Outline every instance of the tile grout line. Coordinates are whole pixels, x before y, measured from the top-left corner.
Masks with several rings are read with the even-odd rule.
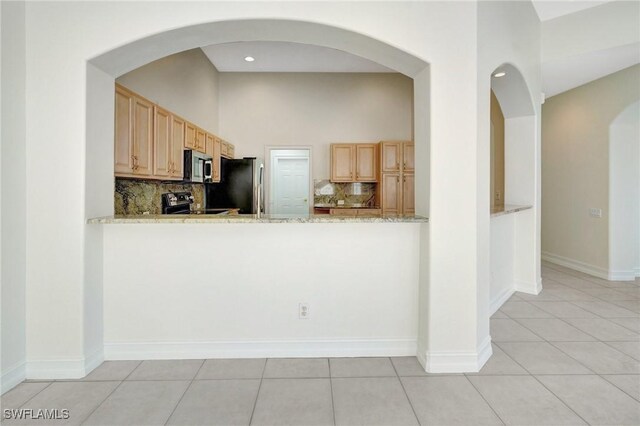
[[[480,391],[473,383],[467,375],[465,374],[464,376],[470,384],[476,391],[485,402],[490,409],[492,410],[497,417],[502,423],[503,425],[507,425],[507,422],[502,419],[502,418],[495,409],[484,396]]]
[[[18,405],[18,409],[24,408],[26,404],[27,404],[34,398],[46,389],[51,386],[54,382],[55,381],[51,381],[46,386],[26,400],[24,403],[19,406]],[[25,383],[24,381],[21,383]]]
[[[640,402],[640,396],[635,396],[633,395],[621,388],[616,384],[607,379],[603,374],[598,374],[598,377],[602,378],[604,380],[611,385],[618,389],[622,392],[626,394],[636,401]],[[627,375],[623,375],[621,376],[625,376]],[[640,381],[640,376],[639,379]]]
[[[398,372],[395,365],[390,357],[388,357],[389,362],[391,363],[392,367],[401,386],[414,415],[418,424],[421,425],[421,423],[417,414],[414,407],[410,397],[409,397],[401,377],[398,373]]]
[[[86,423],[91,416],[110,398],[116,391],[142,363],[143,362],[141,359],[134,369],[122,380],[120,382],[94,409],[86,416],[80,424],[82,425]]]
[[[204,365],[207,359],[203,359],[201,364],[191,380],[190,379],[189,384],[183,392],[176,404],[164,423],[164,425],[167,425],[171,418],[175,412],[175,411],[180,404],[186,394],[191,387],[197,376]]]
[[[567,321],[563,318],[558,317],[550,312],[553,317],[586,334],[597,340],[593,341],[551,341],[546,339],[542,339],[564,354],[592,372],[596,375],[600,374],[591,368],[585,365],[577,359],[553,343],[601,343],[632,359],[636,360],[613,346],[608,345],[597,337],[585,331],[580,329]],[[599,319],[608,320],[607,318],[603,317],[596,313],[577,305],[571,301],[562,299],[562,301],[566,302],[572,305],[585,310],[598,317]],[[525,325],[514,319],[512,319],[535,334],[535,332]],[[504,342],[507,343],[522,343],[520,342]],[[531,302],[525,301],[535,307]],[[586,319],[592,319],[591,317]],[[612,324],[616,324],[610,321]],[[591,296],[596,298],[596,296]],[[607,302],[601,299],[600,300]]]
[[[330,358],[327,358],[328,365],[329,371],[330,393],[331,391],[331,401],[333,417],[333,422],[334,426],[336,425],[336,421],[335,406],[333,388],[333,379],[331,371],[331,362]]]
[[[255,412],[256,407],[263,381],[267,363],[269,359],[270,358],[265,358],[265,359],[259,385],[254,402],[252,412],[249,421],[249,425],[251,425],[253,421],[253,419]]]
[[[541,381],[534,375],[531,376],[554,396],[564,405],[577,416],[584,421],[587,425],[591,424],[579,414],[573,408],[569,406],[570,405],[557,395],[550,389]]]

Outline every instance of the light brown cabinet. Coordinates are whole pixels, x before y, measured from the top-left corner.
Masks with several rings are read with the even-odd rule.
[[[222,142],[220,138],[214,137],[213,145],[212,164],[212,182],[220,182],[221,174],[221,148]]]
[[[402,206],[403,204],[403,214],[415,214],[415,175],[405,173],[403,176],[403,184],[402,188],[403,200]]]
[[[225,145],[225,157],[234,158],[235,148],[232,144],[221,139],[123,87],[116,84],[115,97],[115,121],[114,172],[115,176],[166,180],[178,180],[183,178],[183,149],[192,149],[210,154],[213,158],[213,182],[220,182],[220,171],[221,143]]]
[[[154,105],[150,102],[121,87],[117,86],[115,96],[115,125],[114,170],[116,174],[124,176],[149,176],[153,174],[153,161]]]
[[[381,206],[383,214],[402,214],[402,187],[400,183],[400,173],[384,173],[382,176],[382,181],[380,190]]]
[[[184,147],[187,149],[197,149],[197,144],[196,140],[197,136],[197,126],[189,122],[186,122],[185,129]]]
[[[182,179],[183,175],[183,154],[184,144],[186,125],[186,121],[176,115],[172,115],[171,118],[172,123],[171,126],[170,160],[170,167],[169,174],[171,178]]]
[[[235,147],[231,144],[225,140],[221,140],[221,149],[220,154],[221,156],[229,159],[233,159],[235,154]]]
[[[172,121],[171,113],[159,107],[155,107],[154,124],[154,137],[153,152],[154,150],[153,165],[154,175],[168,178],[172,169],[171,153],[172,143],[172,133],[171,129]]]
[[[380,157],[381,180],[378,197],[380,201],[383,214],[415,214],[415,177],[414,142],[391,141],[389,142],[384,141],[380,143],[381,159]]]
[[[331,144],[331,182],[377,182],[378,174],[378,144]]]
[[[206,133],[203,129],[199,128],[196,127],[195,149],[196,151],[205,152],[206,148]]]
[[[375,216],[381,214],[381,209],[376,209],[346,208],[339,208],[335,209],[330,209],[329,213],[330,215],[347,216]]]

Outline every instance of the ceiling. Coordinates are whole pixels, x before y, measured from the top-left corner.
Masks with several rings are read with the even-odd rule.
[[[394,73],[395,71],[370,60],[339,50],[314,45],[286,42],[254,41],[218,44],[202,47],[202,50],[219,72],[341,72],[352,73],[356,72],[377,73]],[[255,57],[255,61],[249,63],[243,59],[247,56]]]
[[[613,0],[591,0],[587,1],[581,0],[532,0],[533,5],[541,21],[545,21],[593,7],[601,5]]]

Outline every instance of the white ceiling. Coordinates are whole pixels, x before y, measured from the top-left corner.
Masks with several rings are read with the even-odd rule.
[[[220,72],[357,72],[380,73],[392,73],[396,71],[364,58],[338,50],[314,45],[286,42],[251,41],[247,42],[226,43],[207,46],[201,48],[212,63]],[[251,56],[256,59],[252,62],[248,62],[243,59],[247,56]]]
[[[541,21],[545,21],[593,7],[606,3],[613,0],[591,0],[587,1],[581,0],[532,0],[533,5]]]
[[[640,63],[640,42],[598,51],[592,51],[579,55],[570,56],[542,64],[543,89],[546,96],[550,97],[608,75],[633,65]]]

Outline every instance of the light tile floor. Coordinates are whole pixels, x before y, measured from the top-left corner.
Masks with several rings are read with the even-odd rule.
[[[83,380],[50,382],[26,381],[2,396],[2,408],[70,408],[70,419],[50,424],[125,425],[157,424],[186,425],[208,424],[231,425],[428,425],[491,425],[495,424],[532,425],[586,424],[611,425],[640,425],[640,282],[609,282],[551,264],[543,264],[543,292],[537,296],[517,293],[490,319],[494,355],[478,374],[431,375],[424,372],[414,357],[382,358],[207,360],[105,362]],[[11,420],[2,424],[47,424],[43,421],[19,422]]]

